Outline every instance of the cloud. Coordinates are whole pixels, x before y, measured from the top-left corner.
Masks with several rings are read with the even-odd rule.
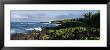
[[[37,11],[39,10],[33,11],[29,10],[25,11],[16,10],[12,10],[11,13],[11,22],[42,22],[47,21],[48,22],[49,21],[62,19],[71,18],[76,18],[81,17],[82,14],[89,12],[97,12],[97,10],[95,11],[91,11],[93,10],[89,11],[91,10],[71,10],[73,11],[65,10],[58,11],[56,10],[50,10],[52,11],[46,10],[41,10]]]
[[[17,15],[12,15],[14,16],[10,18],[18,19],[27,18],[27,16]]]

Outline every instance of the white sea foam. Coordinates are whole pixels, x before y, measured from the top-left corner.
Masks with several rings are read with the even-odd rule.
[[[24,30],[35,30],[33,29],[37,30],[42,31],[42,28],[40,27],[36,28],[32,28],[26,29]]]
[[[11,34],[15,33],[15,30],[13,28],[10,32]]]
[[[10,33],[12,34],[17,33],[25,33],[25,31],[24,30],[16,29],[11,29]]]

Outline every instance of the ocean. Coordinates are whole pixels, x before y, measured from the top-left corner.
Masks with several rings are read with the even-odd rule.
[[[41,32],[42,28],[47,27],[53,27],[58,26],[58,25],[50,23],[46,23],[34,22],[11,22],[10,30],[11,28],[10,32],[11,34],[20,33],[24,33],[24,34],[29,32],[30,31],[34,30],[32,29],[40,30]]]

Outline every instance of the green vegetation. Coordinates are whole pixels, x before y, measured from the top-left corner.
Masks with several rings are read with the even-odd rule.
[[[75,39],[80,40],[78,39],[82,40],[86,39],[87,40],[92,39],[90,40],[98,39],[100,34],[99,31],[99,29],[94,28],[88,29],[90,30],[88,35],[87,33],[87,29],[84,27],[74,27],[72,28],[68,28],[57,30],[49,30],[49,33],[46,35],[49,35],[51,39],[59,40],[57,39],[66,40],[64,39],[69,40],[73,40]],[[52,37],[53,36],[55,37]]]
[[[90,13],[86,13],[81,16],[85,17],[83,18],[67,19],[61,20],[52,21],[52,23],[60,24],[62,24],[56,27],[49,27],[45,28],[45,30],[40,31],[42,32],[34,30],[33,29],[32,33],[31,33],[28,35],[26,35],[31,37],[30,38],[31,38],[34,37],[34,39],[43,40],[99,40],[100,38],[100,12],[93,14],[91,13],[93,12],[88,12]],[[30,39],[26,37],[26,36],[25,37],[28,39]]]

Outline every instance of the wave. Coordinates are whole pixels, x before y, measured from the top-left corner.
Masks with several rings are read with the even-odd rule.
[[[11,29],[10,33],[12,34],[17,33],[25,33],[25,31],[20,29]]]
[[[42,29],[45,29],[47,27],[55,27],[59,25],[57,24],[48,23],[44,23],[32,22],[11,22],[11,33],[10,31],[11,34],[16,33],[31,33],[31,31],[35,29],[35,30],[42,31]]]
[[[33,29],[37,30],[42,31],[42,28],[40,27],[36,27],[38,28],[34,28],[24,29],[27,30],[35,30]]]

